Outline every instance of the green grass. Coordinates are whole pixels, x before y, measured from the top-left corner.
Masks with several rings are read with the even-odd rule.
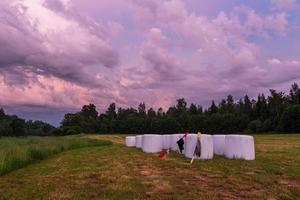
[[[27,165],[47,158],[52,155],[62,152],[66,150],[79,148],[83,147],[96,146],[110,144],[112,143],[108,141],[103,141],[95,140],[87,138],[83,138],[81,134],[76,136],[54,137],[34,137],[12,138],[7,137],[3,138],[0,138],[0,175],[2,175],[9,172],[23,167]]]
[[[113,145],[92,147],[63,152],[47,159],[4,175],[0,177],[0,199],[125,199],[211,199],[299,199],[300,193],[300,135],[255,135],[256,149],[256,161],[231,160],[218,156],[211,160],[204,161],[196,160],[191,166],[188,159],[177,153],[172,153],[164,160],[159,160],[156,154],[145,154],[140,149],[124,147],[124,136],[98,135],[87,135],[88,138],[113,141]]]

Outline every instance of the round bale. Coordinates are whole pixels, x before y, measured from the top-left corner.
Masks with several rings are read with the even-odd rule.
[[[157,153],[161,151],[162,149],[163,142],[162,137],[161,135],[156,135],[151,134],[147,135],[143,135],[142,140],[142,150],[147,153]]]
[[[254,160],[255,158],[255,151],[254,140],[253,136],[241,135],[227,135],[225,138],[225,155],[227,158],[234,159]]]
[[[213,139],[211,135],[203,134],[201,136],[201,154],[200,158],[198,156],[198,159],[211,159],[213,158]],[[188,134],[185,141],[185,153],[184,153],[186,157],[191,158],[193,157],[194,153],[197,143],[198,138],[197,134]]]
[[[129,147],[135,147],[136,145],[136,137],[134,136],[127,136],[125,140],[126,146]]]
[[[165,149],[166,150],[171,148],[172,147],[171,143],[172,145],[171,141],[172,137],[171,135],[162,135],[163,143],[163,149]]]
[[[225,153],[225,135],[215,135],[211,136],[213,137],[213,142],[214,154],[219,155],[224,155]]]
[[[193,157],[197,142],[198,139],[197,134],[188,134],[185,140],[185,147],[184,147],[185,149],[184,153],[185,157],[190,158],[192,158]]]
[[[201,139],[201,155],[200,159],[212,159],[214,154],[213,153],[213,140],[212,135],[204,134],[202,134]]]
[[[136,138],[136,146],[137,148],[141,148],[142,146],[142,135],[137,135]]]

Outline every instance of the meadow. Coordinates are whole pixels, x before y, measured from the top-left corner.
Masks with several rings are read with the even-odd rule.
[[[196,160],[191,166],[188,159],[173,151],[166,159],[160,160],[156,154],[145,154],[140,149],[124,147],[124,136],[118,135],[82,135],[76,139],[87,140],[111,141],[113,145],[106,145],[94,146],[66,151],[60,153],[0,176],[0,199],[134,199],[299,199],[300,195],[300,135],[276,135],[255,135],[256,155],[256,161],[230,160],[217,155],[213,160]],[[4,146],[8,146],[9,138],[1,138],[0,143],[0,152]],[[24,144],[24,138],[14,139],[16,144]],[[59,143],[62,138],[46,138]],[[20,152],[22,151],[22,145],[17,145]],[[30,138],[33,142],[36,138]]]
[[[87,138],[83,138],[81,134],[76,136],[54,137],[18,137],[20,138],[12,137],[6,137],[0,138],[0,176],[13,170],[21,168],[29,164],[45,159],[50,156],[67,150],[85,147],[104,145],[111,144],[107,141],[103,141],[95,140]]]

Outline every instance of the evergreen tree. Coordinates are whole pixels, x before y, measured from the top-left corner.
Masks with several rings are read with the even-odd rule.
[[[232,95],[228,95],[227,97],[226,112],[229,113],[233,113],[234,111],[234,100]]]
[[[218,112],[218,108],[213,100],[212,103],[209,109],[208,110],[209,115],[210,114],[214,114]]]
[[[178,99],[177,102],[176,108],[177,108],[179,114],[181,114],[185,112],[186,112],[187,108],[187,103],[184,98],[180,98],[182,99]]]
[[[1,120],[5,119],[6,115],[3,108],[0,108],[0,120]]]
[[[272,124],[274,128],[277,128],[279,121],[284,110],[285,106],[286,99],[283,92],[279,92],[278,94],[275,90],[270,90],[271,96],[268,97],[268,109],[270,113],[270,115],[269,116],[272,121]]]
[[[155,118],[156,117],[156,113],[154,109],[152,108],[150,108],[147,113],[149,118]]]
[[[146,111],[146,107],[145,103],[140,103],[138,107],[138,112],[140,116],[141,117],[145,118],[147,114]]]
[[[189,112],[188,110],[189,114],[190,115],[194,115],[198,114],[198,109],[196,105],[192,103],[189,108]]]
[[[219,112],[222,113],[226,113],[227,111],[227,103],[225,99],[222,99],[220,104],[219,105]]]
[[[283,113],[280,120],[279,127],[280,130],[286,132],[295,133],[299,133],[300,131],[300,105],[291,105],[286,108]]]
[[[106,115],[109,120],[116,119],[117,115],[116,110],[116,105],[115,103],[111,103],[107,109],[106,114]]]
[[[290,93],[290,100],[292,104],[300,104],[300,90],[299,86],[295,83],[291,86]]]

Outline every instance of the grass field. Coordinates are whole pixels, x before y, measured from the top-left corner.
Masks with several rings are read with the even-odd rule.
[[[124,147],[124,136],[98,135],[86,135],[87,138],[112,141],[114,145],[83,148],[63,152],[41,161],[11,172],[0,177],[0,199],[123,199],[242,199],[299,199],[300,195],[300,135],[265,135],[255,136],[256,148],[256,161],[229,160],[222,157],[216,157],[212,160],[204,161],[196,160],[193,165],[189,165],[189,160],[174,152],[164,160],[159,160],[156,154],[145,154],[140,149]]]
[[[34,137],[12,138],[0,138],[0,175],[2,175],[9,172],[23,167],[29,164],[45,159],[50,156],[67,150],[80,148],[84,147],[106,145],[111,144],[111,142],[105,141],[94,140],[89,138],[83,138],[83,135],[78,135],[76,136],[54,137]]]

